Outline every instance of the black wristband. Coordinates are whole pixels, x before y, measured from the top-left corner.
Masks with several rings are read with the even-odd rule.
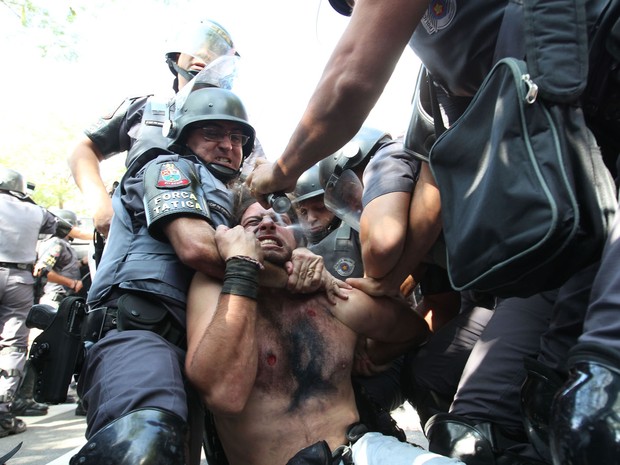
[[[253,263],[237,257],[233,257],[226,261],[226,268],[221,293],[243,296],[256,300],[258,295],[258,267]]]

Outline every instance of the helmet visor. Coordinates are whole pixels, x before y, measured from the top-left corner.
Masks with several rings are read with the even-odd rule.
[[[174,52],[183,53],[198,58],[208,64],[217,58],[221,56],[233,55],[237,54],[232,41],[229,35],[223,28],[212,22],[208,22],[205,26],[197,31],[192,32],[186,32],[186,34],[179,42],[179,48]]]

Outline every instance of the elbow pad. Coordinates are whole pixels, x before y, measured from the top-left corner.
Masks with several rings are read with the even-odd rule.
[[[175,218],[193,216],[203,218],[212,225],[210,211],[198,175],[193,164],[183,159],[173,159],[167,158],[162,161],[156,161],[149,164],[145,172],[143,180],[144,184],[144,204],[148,231],[156,240],[167,241],[162,229],[165,224]]]

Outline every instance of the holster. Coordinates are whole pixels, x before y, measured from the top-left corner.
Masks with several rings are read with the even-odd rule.
[[[181,348],[186,347],[185,332],[178,322],[174,319],[165,303],[161,300],[155,301],[141,295],[133,294],[123,294],[118,300],[117,328],[119,331],[134,330],[143,330],[155,332],[171,343]]]

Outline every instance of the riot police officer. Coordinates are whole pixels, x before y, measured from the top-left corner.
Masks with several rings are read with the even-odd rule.
[[[36,205],[28,196],[25,179],[19,172],[0,166],[0,215],[3,219],[0,225],[0,323],[0,437],[20,433],[26,430],[26,424],[14,415],[12,409],[16,393],[21,382],[26,362],[29,331],[25,324],[28,313],[34,301],[34,288],[33,266],[36,259],[36,247],[39,234],[48,234],[55,233],[59,227],[58,219],[45,209]],[[64,233],[68,234],[71,228],[64,224]]]
[[[87,199],[88,204],[92,205],[95,227],[103,236],[107,235],[113,211],[109,196],[99,171],[100,162],[122,152],[127,151],[126,166],[153,147],[160,153],[167,148],[167,143],[161,131],[169,98],[155,95],[127,98],[112,113],[101,118],[93,125],[85,131],[85,137],[77,145],[67,160],[76,183]],[[231,89],[236,73],[236,65],[239,55],[228,31],[220,24],[212,20],[204,20],[195,28],[187,28],[182,31],[172,48],[166,52],[165,57],[169,68],[174,76],[173,88],[176,93],[199,72],[213,63],[219,57],[227,57],[225,73],[214,78],[210,85]],[[259,144],[257,144],[255,157],[265,157]]]
[[[100,328],[103,337],[89,349],[78,383],[78,392],[87,410],[87,445],[73,458],[71,463],[96,463],[113,453],[117,463],[143,463],[144,457],[159,457],[160,463],[189,463],[199,457],[199,440],[191,442],[190,462],[186,462],[185,448],[189,425],[194,422],[192,430],[199,434],[202,417],[197,406],[193,409],[187,408],[193,392],[186,390],[183,368],[185,352],[185,310],[186,294],[195,269],[216,275],[223,266],[214,244],[214,228],[221,224],[228,225],[233,199],[226,184],[239,176],[243,160],[252,150],[255,133],[241,100],[229,90],[212,87],[194,90],[171,117],[169,147],[178,154],[167,151],[144,166],[131,166],[113,195],[114,215],[111,231],[102,259],[88,295],[89,311],[87,324]],[[118,443],[117,433],[134,424],[131,443]]]
[[[35,272],[39,270],[46,275],[46,281],[40,303],[51,305],[57,308],[60,301],[69,295],[80,294],[84,290],[81,269],[85,264],[79,258],[71,243],[72,238],[67,236],[63,237],[54,236],[39,243],[39,255]],[[76,228],[78,224],[77,215],[73,211],[65,209],[50,209],[56,216],[63,219]]]

